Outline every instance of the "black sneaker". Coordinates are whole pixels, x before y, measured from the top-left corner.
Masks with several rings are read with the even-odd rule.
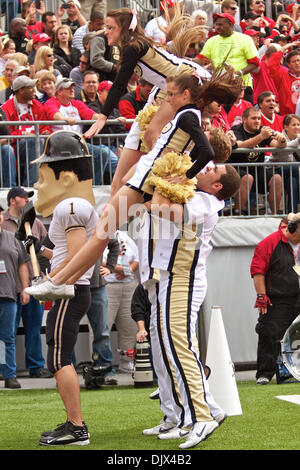
[[[46,435],[42,434],[39,444],[47,446],[54,445],[89,445],[89,436],[87,430],[87,426],[76,426],[68,421],[62,425],[59,425],[55,430],[51,431]]]
[[[62,423],[57,425],[57,428],[43,432],[41,436],[44,437],[50,436],[58,432],[56,431],[60,431],[65,428],[66,423]],[[83,426],[85,429],[87,433],[89,439],[90,435],[88,431],[88,428],[85,422],[86,421],[81,421],[83,422]]]

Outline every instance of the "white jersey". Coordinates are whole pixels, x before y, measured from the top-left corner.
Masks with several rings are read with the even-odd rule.
[[[206,260],[212,249],[210,242],[211,236],[218,219],[218,212],[224,208],[224,201],[220,201],[213,195],[200,191],[196,191],[195,196],[188,201],[184,206],[184,221],[182,225],[171,222],[165,219],[160,219],[159,237],[156,244],[152,262],[152,267],[180,274],[189,267],[190,270],[195,270],[195,276],[202,274],[205,270]]]
[[[68,255],[66,234],[71,230],[80,229],[86,230],[87,238],[91,236],[97,224],[98,216],[92,205],[85,199],[77,197],[73,197],[61,201],[56,207],[53,213],[53,217],[49,229],[49,238],[55,246],[53,250],[53,256],[51,260],[51,269],[52,271],[60,265]],[[94,265],[89,270],[76,281],[76,284],[86,285],[90,284],[89,280],[93,274]]]
[[[177,112],[175,116],[163,129],[161,134],[152,150],[148,154],[142,155],[137,164],[135,173],[126,184],[130,187],[146,192],[147,192],[147,188],[143,187],[146,179],[156,159],[157,158],[163,155],[164,151],[173,151],[179,153],[184,153],[189,147],[192,141],[191,136],[179,127],[178,122],[183,113],[190,112],[194,113],[197,117],[199,122],[199,126],[201,126],[201,111],[193,106],[187,107]]]
[[[169,271],[178,274],[189,274],[192,270],[196,278],[204,279],[206,271],[206,260],[212,249],[210,242],[211,236],[218,219],[218,212],[224,208],[224,201],[220,201],[213,195],[200,191],[196,191],[195,196],[184,205],[185,214],[184,219],[184,223],[178,223],[162,218],[158,219],[154,216],[150,216],[147,212],[141,219],[140,224],[140,235],[137,243],[139,248],[140,270],[141,283],[144,283],[150,279],[154,279],[159,280],[159,270]]]

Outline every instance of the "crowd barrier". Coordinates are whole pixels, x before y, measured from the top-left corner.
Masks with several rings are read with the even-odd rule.
[[[234,199],[226,200],[226,206],[222,214],[234,217],[273,216],[282,216],[291,211],[296,212],[299,196],[299,162],[290,163],[278,162],[274,163],[267,161],[263,163],[254,162],[250,163],[236,163],[232,165],[243,175],[253,174],[255,180],[250,192],[249,178],[247,178],[247,190],[249,196],[245,206],[236,212]],[[31,126],[33,132],[27,135],[11,136],[1,135],[1,125],[20,126],[20,121],[0,121],[0,188],[8,188],[18,184],[27,187],[32,187],[38,178],[38,165],[30,165],[31,161],[39,157],[43,151],[45,141],[49,135],[39,134],[39,126],[44,125],[71,127],[66,125],[64,121],[34,121],[22,122],[22,126]],[[102,186],[111,184],[118,157],[124,143],[127,133],[119,134],[99,134],[88,142],[89,150],[93,157],[93,185],[98,188]],[[280,191],[282,195],[279,205],[272,214],[269,201],[270,187],[267,183],[270,176],[281,175]],[[258,149],[260,153],[265,152],[269,154],[279,149],[266,147]],[[257,172],[262,172],[263,188],[258,188]],[[275,183],[275,177],[272,181],[274,197],[278,196],[279,188]],[[233,150],[233,153],[246,153],[253,152],[253,149],[241,149]],[[76,125],[89,126],[95,121],[78,121]],[[296,149],[287,147],[279,151],[285,153],[293,153]],[[9,158],[8,144],[14,148],[13,158]],[[112,125],[120,122],[116,120],[108,120],[107,124]],[[126,122],[132,123],[133,119]],[[236,198],[240,197],[239,193]]]

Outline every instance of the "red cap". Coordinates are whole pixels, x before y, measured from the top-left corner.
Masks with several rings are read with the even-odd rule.
[[[225,13],[215,13],[213,16],[213,18],[214,20],[218,18],[225,18],[229,20],[233,25],[235,24],[235,20],[234,17],[229,14]]]
[[[37,43],[38,42],[42,42],[40,43],[47,42],[51,42],[51,38],[45,33],[40,33],[33,36],[33,44]]]
[[[98,87],[98,91],[109,90],[110,90],[111,86],[112,86],[113,82],[109,81],[103,81],[99,83]]]
[[[287,13],[291,13],[295,4],[296,3],[294,3],[287,5],[285,8],[285,9]]]
[[[251,29],[244,31],[244,34],[250,36],[260,35],[260,31],[255,30]]]
[[[160,2],[160,11],[164,11],[164,8],[163,7],[171,8],[175,6],[176,2],[172,0],[164,0]]]

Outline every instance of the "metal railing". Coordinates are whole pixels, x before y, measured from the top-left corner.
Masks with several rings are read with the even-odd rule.
[[[38,165],[32,165],[29,163],[41,155],[47,135],[39,134],[40,126],[63,126],[67,126],[65,121],[54,120],[56,121],[0,121],[0,143],[3,138],[7,143],[7,145],[0,145],[0,187],[10,187],[14,185],[22,185],[31,188],[38,178]],[[118,154],[121,149],[128,132],[116,134],[99,134],[87,142],[90,151],[93,156],[93,184],[99,186],[111,183],[118,159]],[[29,126],[34,128],[34,132],[27,135],[2,135],[1,130],[1,126],[6,126],[25,127]],[[87,126],[87,128],[95,122],[91,120],[77,121],[77,125]],[[13,170],[13,162],[11,148],[7,149],[8,145],[14,150],[15,168],[15,178]],[[108,120],[107,125],[120,124],[119,120]],[[132,123],[133,119],[125,121],[127,124]]]
[[[273,162],[267,161],[263,163],[253,162],[231,163],[243,177],[247,196],[244,207],[240,207],[241,192],[226,202],[226,206],[221,215],[234,217],[241,217],[282,216],[291,211],[296,212],[299,201],[299,170],[300,162]],[[40,126],[66,126],[66,121],[0,121],[0,140],[5,139],[14,150],[10,149],[10,158],[5,155],[8,145],[0,144],[0,188],[7,188],[16,185],[22,185],[31,188],[38,178],[38,165],[30,165],[30,162],[39,157],[43,151],[44,143],[48,136],[39,134]],[[93,156],[93,183],[95,187],[111,184],[118,160],[118,154],[128,133],[120,134],[99,134],[88,142],[89,150]],[[2,135],[1,126],[30,126],[34,127],[34,134],[24,135]],[[269,153],[278,152],[277,148],[264,147],[255,150]],[[251,153],[254,149],[240,148],[233,151],[233,153]],[[94,121],[78,121],[76,124],[89,127]],[[279,151],[283,153],[294,153],[296,149],[287,147]],[[119,120],[108,120],[107,125],[119,124]],[[260,189],[258,183],[259,178],[261,180]],[[277,204],[273,203],[271,195]],[[131,124],[134,120],[127,120]]]

